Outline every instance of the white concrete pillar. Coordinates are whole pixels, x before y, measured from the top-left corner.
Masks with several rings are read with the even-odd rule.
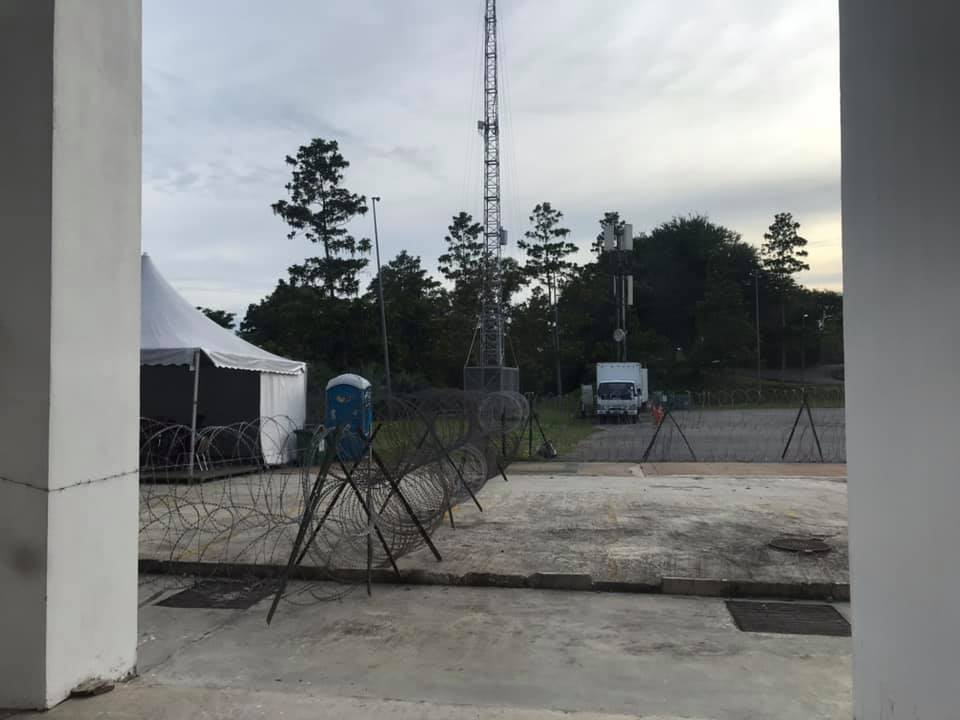
[[[141,0],[0,0],[0,708],[46,707],[61,700],[80,682],[90,677],[121,678],[135,669],[137,587],[139,290],[141,95]]]
[[[960,717],[960,402],[960,45],[955,35],[960,24],[960,5],[954,0],[840,0],[843,228],[850,538],[854,644],[854,713],[857,720],[943,719]]]

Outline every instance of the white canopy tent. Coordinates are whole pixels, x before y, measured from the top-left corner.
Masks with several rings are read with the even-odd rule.
[[[218,424],[250,420],[255,413],[261,418],[289,417],[298,428],[304,425],[306,409],[306,363],[277,356],[251,344],[206,317],[176,291],[161,275],[148,255],[143,253],[141,264],[141,413],[148,414],[152,408],[163,409],[156,414],[184,417],[180,408],[189,407],[189,421],[195,438],[200,404],[206,401],[206,417],[219,419]],[[260,445],[266,462],[276,464],[289,460],[292,442],[278,423],[260,422]],[[179,397],[186,381],[192,386],[192,406],[189,397]],[[201,367],[207,367],[211,376],[201,381]],[[157,368],[158,372],[148,372],[145,368]],[[191,450],[191,472],[194,454]]]

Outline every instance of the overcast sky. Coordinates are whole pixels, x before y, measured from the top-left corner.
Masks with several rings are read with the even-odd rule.
[[[475,125],[481,114],[483,0],[146,0],[144,10],[144,130],[143,245],[170,281],[194,303],[239,312],[271,291],[289,265],[317,252],[304,239],[289,240],[269,204],[283,197],[288,174],[283,158],[314,137],[338,140],[350,164],[345,185],[357,193],[382,196],[379,215],[384,262],[406,248],[433,269],[451,216],[461,209],[480,215],[481,143]],[[500,0],[504,94],[504,224],[510,233],[511,255],[533,205],[547,199],[564,212],[574,240],[586,250],[604,210],[618,210],[640,233],[676,215],[704,213],[758,244],[775,211],[793,211],[809,241],[811,271],[800,279],[811,287],[841,288],[840,175],[837,9],[835,0],[684,0]],[[369,214],[355,223],[355,235],[373,236]]]

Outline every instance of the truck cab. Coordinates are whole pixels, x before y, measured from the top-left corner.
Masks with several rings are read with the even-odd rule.
[[[598,415],[613,416],[624,416],[635,422],[640,410],[637,388],[634,383],[627,381],[610,381],[597,384],[597,409]]]
[[[595,414],[599,417],[614,417],[636,422],[648,399],[647,372],[639,363],[620,362],[616,363],[597,363],[596,392],[594,407]]]

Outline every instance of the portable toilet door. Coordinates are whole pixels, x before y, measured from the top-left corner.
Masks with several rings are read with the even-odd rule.
[[[355,460],[359,459],[371,434],[373,424],[371,383],[361,376],[354,374],[343,374],[330,380],[326,387],[326,400],[325,423],[328,428],[344,427],[342,438],[339,444],[340,458],[346,460]]]

